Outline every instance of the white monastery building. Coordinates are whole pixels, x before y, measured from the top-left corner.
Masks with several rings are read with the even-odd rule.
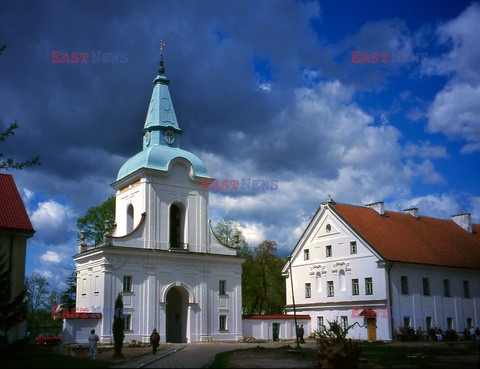
[[[209,179],[205,165],[197,156],[180,148],[182,132],[179,126],[169,92],[169,79],[164,76],[163,59],[160,63],[159,73],[153,81],[154,87],[143,130],[143,149],[120,168],[116,181],[112,185],[116,192],[115,230],[111,233],[106,233],[102,244],[88,247],[83,241],[79,246],[79,253],[75,256],[77,280],[77,307],[102,314],[94,314],[85,319],[66,319],[63,342],[85,342],[91,329],[95,329],[102,343],[113,342],[112,327],[117,294],[122,293],[125,319],[125,341],[137,340],[147,342],[153,329],[157,329],[163,342],[237,341],[242,339],[241,272],[242,258],[237,255],[237,249],[222,244],[215,236],[208,220],[208,191],[202,188],[202,180]]]
[[[383,201],[363,207],[336,203],[331,198],[321,205],[291,253],[290,260],[281,271],[286,278],[287,301],[286,312],[293,313],[291,279],[293,275],[294,300],[297,314],[308,314],[311,318],[312,331],[336,319],[345,325],[356,325],[350,330],[349,337],[358,339],[379,340],[392,340],[399,327],[421,329],[424,333],[432,327],[438,327],[445,331],[449,328],[461,333],[465,328],[480,326],[480,225],[473,224],[469,213],[452,216],[451,220],[439,219],[419,215],[417,208],[407,209],[403,213],[385,211]]]

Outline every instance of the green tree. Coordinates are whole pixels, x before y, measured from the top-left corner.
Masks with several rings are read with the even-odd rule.
[[[124,325],[123,306],[123,302],[121,293],[119,293],[116,299],[115,306],[115,312],[113,324],[112,328],[114,340],[114,357],[123,357],[122,353],[121,353],[123,345],[124,337],[125,337],[124,332]]]
[[[76,276],[75,272],[72,272],[71,276],[66,280],[67,288],[61,294],[60,300],[62,308],[63,307],[67,308],[70,312],[72,308],[76,306]]]
[[[108,220],[114,225],[115,209],[115,197],[111,196],[99,206],[94,206],[89,208],[84,216],[80,217],[77,221],[77,227],[79,231],[85,231],[85,241],[88,243],[92,243],[96,245],[101,243],[105,232],[105,221]]]
[[[244,257],[250,252],[248,244],[241,230],[238,222],[228,217],[223,219],[217,223],[214,229],[216,235],[223,244],[233,247],[238,248],[240,252],[240,256]]]
[[[285,282],[281,274],[281,270],[284,263],[276,254],[277,250],[277,246],[275,241],[265,240],[254,249],[255,261],[258,267],[259,276],[258,283],[261,287],[261,291],[257,307],[258,314],[271,314],[282,313],[283,311],[285,300]]]
[[[214,229],[217,236],[223,243],[233,247],[239,248],[239,253],[245,260],[242,266],[242,308],[243,314],[249,315],[258,314],[272,314],[283,313],[286,299],[285,290],[285,280],[281,274],[281,270],[286,261],[276,256],[277,248],[275,241],[264,241],[254,249],[251,249],[241,231],[239,223],[235,220],[230,218],[225,218],[217,223]]]
[[[0,255],[0,285],[5,287],[0,289],[0,330],[2,331],[2,335],[0,345],[1,348],[7,348],[8,336],[10,330],[18,324],[25,320],[27,309],[24,300],[26,294],[25,290],[20,293],[16,296],[12,296],[11,287],[11,274],[8,262],[7,261],[5,255]]]

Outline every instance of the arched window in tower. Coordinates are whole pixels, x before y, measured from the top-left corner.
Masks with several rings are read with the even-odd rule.
[[[172,204],[170,207],[170,248],[179,248],[183,247],[183,228],[184,220],[183,207],[179,204]]]
[[[127,213],[126,232],[127,234],[133,231],[134,219],[134,209],[132,204],[129,204],[127,208]]]

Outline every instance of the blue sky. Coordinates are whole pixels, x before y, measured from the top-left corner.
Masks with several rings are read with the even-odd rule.
[[[480,3],[467,1],[257,1],[200,1],[37,1],[3,1],[0,5],[0,41],[9,47],[0,57],[0,129],[17,120],[20,126],[15,136],[2,144],[0,151],[21,158],[41,155],[43,166],[13,173],[37,233],[28,243],[27,272],[37,271],[48,277],[59,288],[73,269],[72,255],[76,252],[76,219],[114,193],[111,186],[121,165],[142,148],[141,133],[159,61],[158,40],[165,40],[164,61],[179,125],[183,130],[182,147],[198,155],[206,164],[210,175],[222,181],[246,178],[278,181],[278,189],[269,191],[211,191],[209,214],[214,223],[226,215],[239,221],[252,247],[266,239],[277,241],[281,255],[290,252],[321,202],[330,194],[338,202],[361,205],[383,200],[388,211],[418,206],[420,215],[446,218],[461,212],[470,212],[475,222],[480,223],[480,191],[477,180],[480,167],[480,50],[477,27],[480,22]],[[52,51],[122,55],[116,62],[52,63]],[[352,63],[352,51],[362,54],[389,53],[385,63]]]

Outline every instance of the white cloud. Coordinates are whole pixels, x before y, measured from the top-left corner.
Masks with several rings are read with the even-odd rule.
[[[466,195],[459,196],[459,195],[443,193],[445,194],[430,194],[423,196],[414,197],[407,200],[399,200],[392,204],[392,208],[401,211],[408,208],[415,207],[419,208],[419,215],[420,215],[445,219],[450,219],[452,215],[453,215],[465,212],[470,212],[476,216],[480,215],[480,197],[470,197]]]
[[[462,149],[461,153],[471,153],[473,148],[480,142],[480,73],[480,47],[478,41],[478,25],[480,21],[480,3],[473,3],[456,18],[438,27],[437,32],[439,43],[443,46],[449,47],[449,51],[439,56],[426,59],[422,62],[421,69],[425,75],[441,75],[448,76],[449,80],[443,89],[435,97],[427,112],[428,122],[428,130],[434,133],[439,132],[444,134],[451,139],[466,141],[468,145]]]
[[[61,258],[60,256],[57,252],[49,250],[39,258],[45,262],[55,263],[54,264],[61,262]]]
[[[431,144],[432,143],[428,142],[420,142],[416,144],[409,142],[404,146],[403,154],[408,157],[433,158],[447,158],[449,157],[444,146],[435,146]]]
[[[64,205],[57,202],[53,200],[49,200],[44,202],[40,202],[37,209],[31,214],[31,219],[36,228],[43,229],[52,228],[56,229],[63,225],[66,219],[70,219],[75,217],[75,213],[68,205]]]
[[[436,96],[427,113],[429,120],[428,125],[429,131],[434,133],[439,132],[443,133],[448,137],[452,139],[461,139],[470,142],[480,142],[480,84],[473,86],[468,83],[452,81],[441,91]]]
[[[76,213],[69,205],[65,205],[55,201],[56,200],[50,200],[38,203],[38,208],[31,213],[30,217],[34,228],[37,232],[35,236],[36,242],[42,242],[46,244],[60,244],[71,238],[75,231],[75,221],[78,215]]]

